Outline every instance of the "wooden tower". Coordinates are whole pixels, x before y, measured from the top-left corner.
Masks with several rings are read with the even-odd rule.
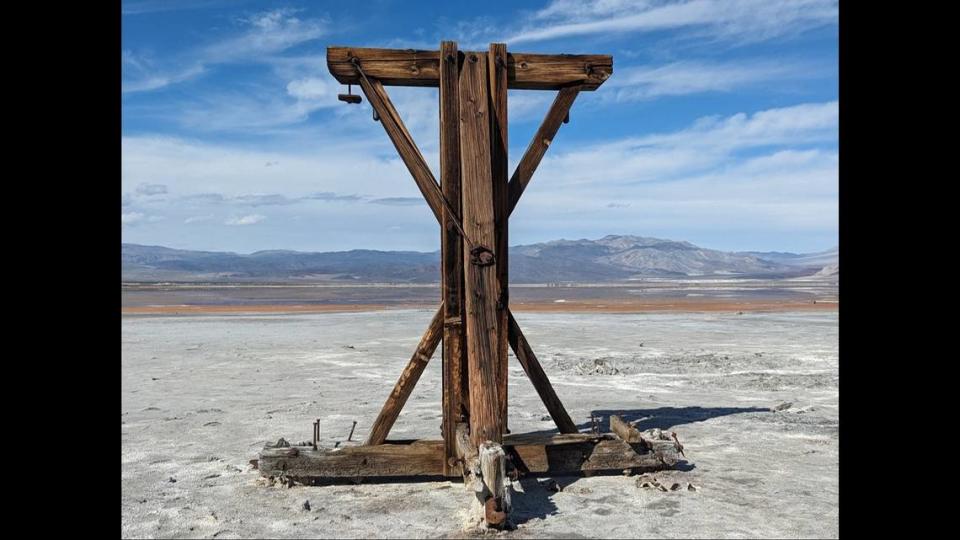
[[[456,42],[446,41],[435,51],[336,47],[327,48],[328,69],[341,84],[359,85],[436,218],[441,228],[442,299],[434,317],[372,426],[364,445],[318,449],[315,423],[313,445],[290,446],[282,440],[264,449],[258,463],[263,475],[301,481],[414,476],[462,476],[484,506],[487,525],[500,527],[507,523],[510,478],[531,474],[576,474],[597,471],[649,470],[674,466],[680,447],[675,440],[643,438],[635,428],[612,416],[610,433],[581,433],[562,404],[509,308],[508,267],[508,220],[579,93],[595,90],[613,74],[611,55],[557,55],[509,53],[505,44],[491,44],[487,52],[459,51]],[[389,441],[388,434],[429,360],[442,341],[442,440]],[[439,87],[440,149],[440,183],[436,180],[385,91],[387,86]],[[561,434],[541,436],[510,434],[507,428],[508,346],[513,350]],[[554,90],[558,94],[512,175],[508,176],[507,89]],[[358,102],[359,96],[340,96],[343,101]]]

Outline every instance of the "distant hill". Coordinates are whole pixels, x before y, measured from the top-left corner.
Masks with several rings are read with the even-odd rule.
[[[746,255],[752,255],[770,261],[785,265],[812,268],[816,267],[821,268],[826,266],[839,264],[839,247],[835,247],[821,252],[805,254],[798,254],[786,252],[742,252]]]
[[[511,247],[509,261],[511,283],[576,282],[609,282],[645,277],[670,277],[719,276],[742,277],[794,277],[816,274],[829,265],[837,266],[827,274],[839,273],[837,249],[811,254],[741,252],[734,253],[702,248],[687,242],[632,236],[610,236],[595,240],[559,240],[543,243]],[[357,250],[319,253],[273,250],[248,254],[184,250],[134,244],[121,244],[122,277],[123,281],[328,281],[428,283],[439,281],[439,252]]]

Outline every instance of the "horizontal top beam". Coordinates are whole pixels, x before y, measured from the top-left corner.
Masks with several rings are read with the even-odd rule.
[[[379,79],[385,86],[439,87],[439,50],[387,49],[332,46],[327,48],[327,64],[332,75],[342,84],[358,84],[360,76],[350,59],[356,58],[367,77]],[[553,90],[575,85],[582,85],[582,91],[594,91],[613,73],[613,56],[604,55],[538,54],[507,52],[508,89]],[[488,54],[484,52],[463,51],[462,56]]]

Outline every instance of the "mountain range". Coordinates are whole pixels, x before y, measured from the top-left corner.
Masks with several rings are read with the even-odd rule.
[[[650,277],[673,278],[707,277],[782,278],[807,276],[822,277],[839,277],[839,250],[835,248],[822,252],[801,254],[778,252],[726,252],[702,248],[688,242],[635,236],[610,235],[599,239],[559,240],[529,245],[511,246],[509,254],[509,274],[512,283],[586,282],[611,282]],[[439,281],[439,252],[355,250],[335,252],[302,252],[282,250],[259,251],[251,254],[184,250],[124,243],[121,247],[122,280],[129,282],[181,281],[228,282],[279,282],[302,281],[426,283]]]

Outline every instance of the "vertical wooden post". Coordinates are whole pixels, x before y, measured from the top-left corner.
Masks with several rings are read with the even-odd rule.
[[[496,252],[495,224],[491,156],[487,55],[467,52],[460,75],[460,137],[463,227],[465,236],[464,257],[467,356],[468,360],[471,440],[477,445],[487,441],[502,442],[502,423],[498,388],[499,348],[498,323],[496,305],[499,295],[495,262]],[[494,262],[490,258],[490,253],[494,253]]]
[[[490,98],[491,143],[491,167],[493,186],[495,225],[497,279],[500,291],[497,303],[498,337],[497,345],[499,364],[497,371],[501,421],[504,432],[508,433],[508,321],[507,312],[509,292],[508,287],[508,230],[509,208],[508,174],[508,123],[507,108],[508,88],[507,55],[506,45],[502,43],[494,43],[489,46],[488,63]]]
[[[452,216],[445,211],[442,218],[441,241],[442,292],[444,309],[442,389],[443,412],[442,431],[444,442],[444,475],[453,476],[462,474],[460,468],[451,464],[451,458],[457,459],[456,424],[466,420],[464,413],[469,405],[463,321],[463,250],[462,239],[454,224],[461,216],[461,192],[459,126],[459,55],[457,43],[452,41],[442,41],[440,49],[440,81],[439,85],[440,113],[440,173],[442,193],[457,214]]]

